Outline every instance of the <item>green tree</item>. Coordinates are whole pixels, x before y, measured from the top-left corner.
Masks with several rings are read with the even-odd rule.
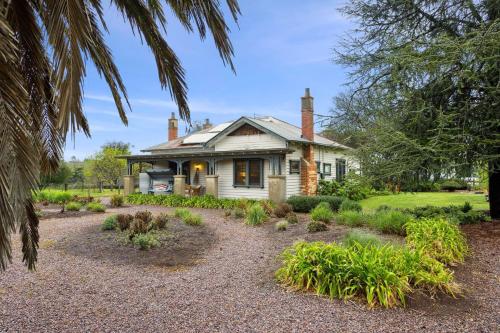
[[[33,269],[37,258],[38,238],[38,222],[32,200],[32,191],[37,189],[40,175],[49,174],[57,169],[61,156],[67,133],[78,131],[90,135],[90,129],[82,107],[84,79],[87,64],[93,64],[107,83],[122,121],[127,124],[126,109],[129,103],[125,85],[113,60],[111,52],[104,39],[104,34],[107,30],[103,7],[111,4],[146,44],[154,55],[161,87],[169,91],[171,96],[178,106],[180,117],[189,121],[190,115],[186,92],[185,72],[179,59],[165,38],[168,27],[165,9],[169,10],[188,32],[196,31],[203,40],[210,33],[222,59],[234,70],[232,62],[233,48],[229,38],[229,29],[221,1],[217,0],[114,0],[110,1],[92,0],[2,0],[0,4],[0,155],[0,268],[4,269],[12,257],[10,235],[17,230],[21,232],[23,259],[29,269]],[[229,14],[235,21],[239,14],[238,0],[226,0]]]
[[[71,169],[66,162],[62,161],[59,166],[55,173],[47,175],[41,177],[40,188],[44,188],[50,185],[67,185],[70,180],[72,173]]]
[[[493,218],[500,218],[500,119],[499,115],[500,93],[500,8],[498,0],[471,1],[467,0],[440,1],[426,0],[393,1],[389,0],[354,0],[343,9],[344,13],[355,18],[359,24],[355,32],[346,38],[338,50],[337,61],[351,67],[351,100],[359,100],[369,96],[370,109],[376,110],[373,117],[361,110],[363,120],[369,120],[364,135],[368,138],[360,149],[360,155],[380,173],[399,177],[405,172],[419,168],[429,172],[458,173],[468,169],[476,169],[488,164],[489,180],[490,210]]]
[[[113,188],[117,188],[126,168],[126,160],[116,158],[117,156],[130,154],[129,145],[125,144],[126,145],[104,145],[101,151],[96,154],[91,160],[90,171],[100,184],[100,185],[105,184],[112,186]]]
[[[70,181],[75,184],[80,184],[81,186],[81,188],[83,191],[85,183],[84,168],[83,166],[75,166],[73,169],[71,176]]]

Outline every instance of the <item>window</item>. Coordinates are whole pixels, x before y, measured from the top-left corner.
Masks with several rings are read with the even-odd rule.
[[[234,183],[233,181],[235,187],[241,186],[246,187],[263,187],[263,164],[261,159],[248,159],[250,160],[235,159],[234,162]]]
[[[331,174],[331,164],[329,163],[324,163],[323,166],[323,171],[324,175],[330,176]]]
[[[292,174],[300,174],[300,160],[290,160],[289,163],[289,173]]]
[[[320,174],[321,172],[321,163],[320,161],[316,161],[316,165],[317,173]]]
[[[336,159],[336,180],[339,181],[343,181],[345,177],[346,171],[346,160],[344,159]]]

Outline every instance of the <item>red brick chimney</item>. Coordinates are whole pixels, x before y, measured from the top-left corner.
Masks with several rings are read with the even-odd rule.
[[[310,94],[310,89],[306,87],[305,92],[305,96],[301,98],[302,131],[302,137],[310,141],[314,141],[314,128],[313,105],[313,98]]]
[[[314,140],[314,127],[313,104],[313,98],[310,94],[309,88],[305,88],[305,96],[301,98],[301,108],[302,122],[301,126],[302,132],[302,138],[309,140],[311,143],[305,143],[303,147],[303,157],[301,160],[301,190],[304,195],[315,195],[317,191],[317,173],[313,142]]]
[[[171,141],[177,139],[178,135],[178,121],[175,117],[175,113],[173,112],[172,111],[171,117],[168,121],[168,141]]]

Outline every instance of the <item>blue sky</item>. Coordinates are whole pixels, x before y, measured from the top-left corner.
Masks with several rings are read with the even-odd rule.
[[[197,122],[208,118],[215,124],[245,115],[271,115],[298,125],[300,124],[300,98],[307,86],[315,98],[315,113],[326,114],[332,106],[332,98],[344,89],[343,85],[347,80],[346,69],[332,62],[333,50],[342,36],[352,28],[352,24],[336,10],[344,2],[317,0],[240,0],[242,15],[239,20],[239,28],[231,23],[231,38],[235,51],[236,76],[229,68],[224,66],[210,38],[202,42],[197,35],[186,33],[173,18],[169,22],[167,40],[180,58],[185,69],[189,90],[188,94],[192,120]],[[140,39],[132,35],[130,27],[111,6],[106,10],[109,32],[106,38],[125,83],[133,111],[128,113],[129,124],[126,128],[120,121],[106,84],[98,75],[92,65],[88,66],[85,83],[84,111],[89,120],[92,138],[77,134],[74,140],[69,138],[65,150],[65,160],[75,156],[80,159],[98,151],[101,145],[109,141],[122,141],[131,143],[134,154],[143,148],[166,141],[167,135],[167,120],[172,112],[177,110],[168,92],[162,91],[158,82],[155,62],[147,46],[141,44]],[[186,126],[180,121],[180,133],[184,133]]]

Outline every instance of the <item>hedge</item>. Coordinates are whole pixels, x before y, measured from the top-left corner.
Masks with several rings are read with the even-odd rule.
[[[170,207],[208,208],[209,209],[232,209],[238,207],[245,207],[254,203],[258,200],[246,199],[237,199],[219,198],[209,195],[186,197],[174,194],[166,195],[155,195],[135,193],[127,196],[127,202],[131,204],[140,205],[156,205]]]
[[[286,202],[292,206],[294,211],[297,212],[308,213],[314,208],[321,202],[327,202],[330,206],[333,211],[338,211],[344,199],[345,198],[334,196],[291,196]]]

